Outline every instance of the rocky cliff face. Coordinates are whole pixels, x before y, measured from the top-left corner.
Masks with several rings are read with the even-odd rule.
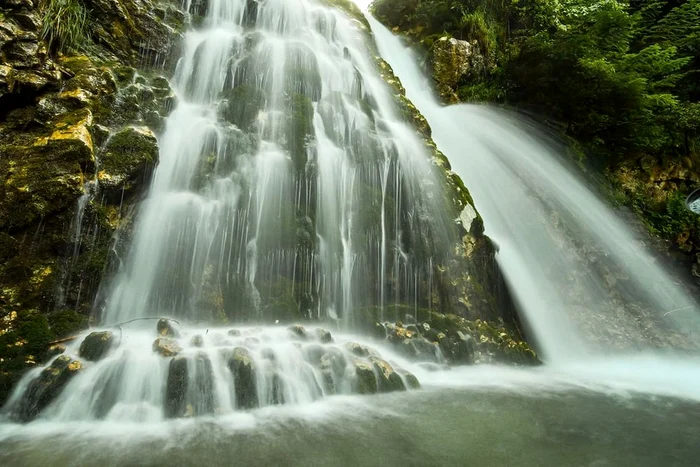
[[[177,42],[186,17],[175,6],[148,0],[87,0],[75,3],[88,15],[79,51],[67,47],[52,34],[50,9],[54,0],[7,0],[0,9],[0,402],[23,369],[31,367],[45,356],[50,341],[86,326],[89,310],[111,254],[118,252],[120,241],[112,239],[115,231],[129,216],[129,206],[137,199],[157,161],[157,136],[175,98],[164,75],[170,74],[172,48]]]

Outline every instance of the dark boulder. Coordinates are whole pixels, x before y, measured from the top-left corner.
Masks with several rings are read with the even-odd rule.
[[[102,331],[100,332],[93,332],[87,336],[81,344],[79,350],[79,356],[86,360],[95,362],[100,360],[106,356],[114,342],[114,334],[110,331]]]
[[[236,347],[232,352],[228,360],[228,366],[232,374],[234,382],[236,401],[237,407],[245,409],[251,409],[259,406],[257,390],[257,368],[256,364],[248,350],[242,347]]]
[[[186,357],[179,356],[172,359],[170,363],[166,387],[165,404],[165,416],[169,418],[182,417],[188,414],[187,403],[188,373],[188,363]]]
[[[82,370],[82,363],[67,356],[62,355],[58,357],[33,380],[29,384],[14,412],[11,417],[24,422],[34,419],[52,402],[60,395],[68,383],[73,378]]]

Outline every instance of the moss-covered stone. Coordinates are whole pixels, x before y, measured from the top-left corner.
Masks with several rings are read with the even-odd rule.
[[[403,379],[401,377],[388,362],[378,357],[369,357],[369,359],[373,366],[377,377],[377,387],[379,392],[387,392],[402,391],[406,389]]]
[[[19,421],[30,421],[40,414],[45,408],[59,396],[69,381],[79,373],[82,369],[82,364],[78,361],[62,355],[58,357],[33,380],[29,384],[28,388],[23,395],[12,416]]]
[[[100,332],[93,332],[86,337],[81,344],[79,350],[79,355],[82,359],[90,361],[98,361],[106,356],[114,343],[114,334],[110,331],[102,331]]]
[[[352,361],[355,373],[355,378],[353,388],[354,392],[361,394],[375,394],[378,390],[377,380],[373,368],[372,364],[366,361],[356,359]]]
[[[97,176],[101,187],[106,196],[116,199],[125,195],[131,194],[136,188],[145,186],[158,161],[159,152],[157,139],[150,129],[143,127],[129,127],[123,129],[111,137],[106,144],[104,149],[100,154],[100,171]]]

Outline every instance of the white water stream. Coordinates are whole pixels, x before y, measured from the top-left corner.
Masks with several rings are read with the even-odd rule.
[[[700,329],[699,306],[674,276],[657,261],[644,243],[647,239],[634,233],[610,206],[596,195],[557,152],[563,149],[530,122],[511,113],[484,106],[472,105],[441,106],[413,55],[395,36],[376,20],[369,18],[378,47],[404,85],[408,96],[430,123],[435,141],[469,189],[484,220],[486,232],[499,246],[497,259],[517,302],[521,315],[534,335],[541,354],[549,362],[579,360],[583,357],[608,354],[616,349],[625,352],[661,347],[668,349],[689,340]]]

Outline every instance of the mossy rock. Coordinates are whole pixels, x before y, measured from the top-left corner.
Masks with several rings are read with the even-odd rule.
[[[166,337],[179,337],[179,333],[177,329],[173,325],[172,320],[166,318],[162,318],[157,321],[156,328],[158,335]]]
[[[379,392],[385,392],[404,391],[406,388],[400,375],[396,372],[390,364],[381,358],[372,356],[369,359],[373,366],[375,373],[377,376],[377,386]]]
[[[114,343],[114,334],[110,331],[103,331],[99,332],[92,332],[82,342],[79,349],[79,356],[86,360],[95,362],[100,360],[106,356]]]
[[[355,378],[353,388],[355,393],[362,394],[373,394],[377,393],[378,389],[377,379],[374,372],[373,365],[366,361],[356,359],[352,362],[355,372]]]
[[[45,408],[59,396],[71,379],[75,377],[82,369],[82,365],[79,361],[74,360],[67,356],[61,355],[54,360],[51,364],[40,373],[38,377],[31,381],[12,415],[16,419],[20,421],[30,421],[40,414]]]
[[[154,169],[158,161],[159,153],[158,142],[153,132],[145,127],[127,127],[114,134],[108,141],[103,151],[100,155],[100,170],[98,177],[101,188],[107,197],[116,203],[123,197],[125,191],[127,195],[135,193],[136,189],[145,187],[147,181]]]

